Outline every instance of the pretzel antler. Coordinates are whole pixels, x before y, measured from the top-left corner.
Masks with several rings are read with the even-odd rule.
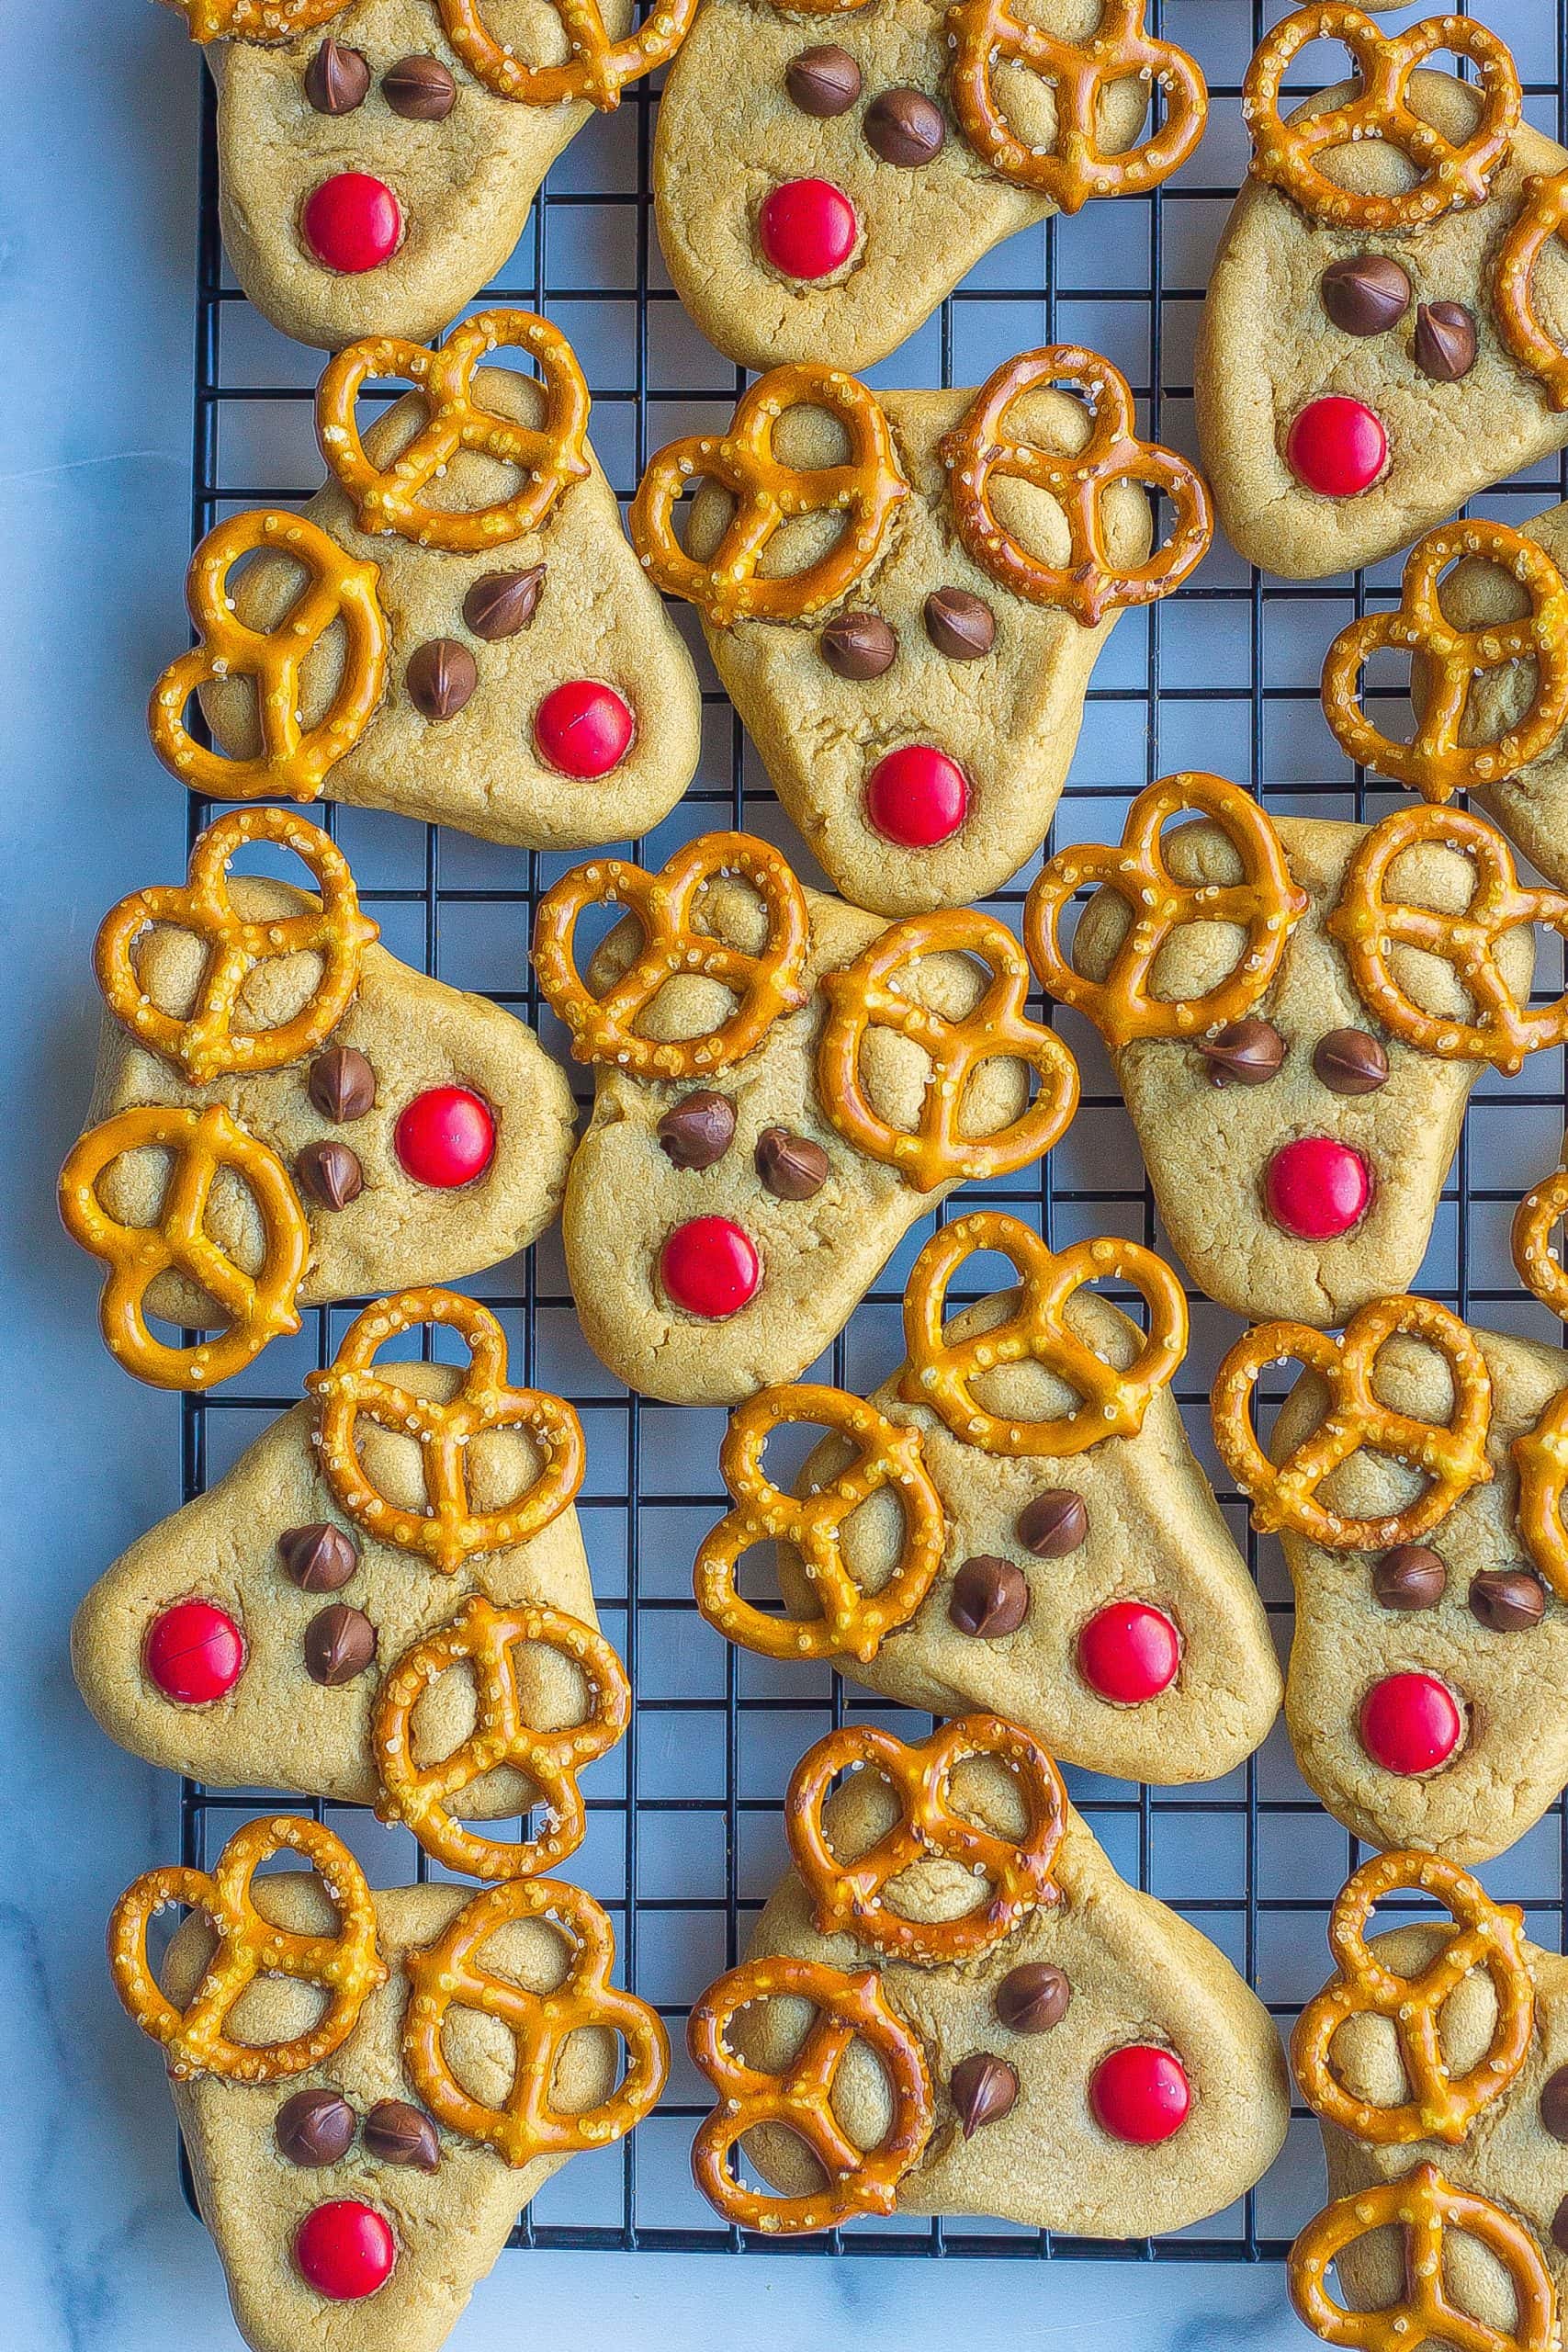
[[[1557,2342],[1556,2301],[1551,2277],[1533,2234],[1524,2224],[1488,2199],[1451,2184],[1428,2162],[1404,2178],[1359,2188],[1330,2204],[1302,2230],[1288,2259],[1288,2285],[1297,2312],[1326,2343],[1361,2352],[1419,2352],[1419,2347],[1440,2344],[1458,2352],[1549,2352]],[[1332,2299],[1325,2285],[1327,2268],[1349,2247],[1376,2231],[1398,2227],[1404,2239],[1404,2294],[1399,2301],[1372,2312],[1350,2311]],[[1513,2292],[1516,2316],[1512,2327],[1495,2327],[1453,2301],[1446,2242],[1450,2231],[1474,2238],[1504,2270]]]
[[[168,4],[186,17],[193,40],[204,44],[219,40],[238,39],[265,43],[288,40],[325,23],[343,11],[350,0],[166,0]]]
[[[1533,288],[1534,271],[1541,253],[1568,229],[1568,171],[1529,178],[1518,211],[1496,252],[1492,278],[1492,312],[1501,341],[1518,364],[1540,381],[1551,409],[1560,413],[1568,408],[1568,356],[1545,330],[1536,307]]]
[[[1568,1600],[1568,1527],[1564,1524],[1563,1505],[1568,1487],[1568,1389],[1561,1389],[1547,1402],[1532,1429],[1514,1441],[1510,1450],[1519,1480],[1515,1519],[1520,1538],[1534,1566],[1560,1599]]]
[[[541,107],[584,100],[603,111],[615,110],[626,85],[667,63],[681,47],[694,16],[698,0],[657,0],[643,22],[618,40],[610,39],[597,0],[550,0],[559,17],[570,52],[565,62],[547,65],[527,65],[489,28],[479,0],[435,0],[443,28],[455,52],[479,81],[502,98]]]

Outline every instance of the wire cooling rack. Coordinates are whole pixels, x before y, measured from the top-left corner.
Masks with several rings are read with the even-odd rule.
[[[473,1284],[507,1326],[517,1376],[571,1397],[587,1428],[589,1471],[580,1507],[602,1619],[630,1668],[637,1702],[626,1741],[589,1774],[590,1835],[570,1869],[615,1915],[623,1977],[669,2020],[676,2056],[666,2100],[623,2147],[579,2157],[536,2199],[513,2236],[515,2246],[748,2252],[759,2244],[719,2222],[691,2185],[686,2152],[705,2088],[683,2057],[683,2018],[697,1991],[744,1951],[751,1919],[786,1864],[778,1811],[792,1764],[830,1724],[900,1713],[819,1668],[777,1666],[732,1649],[695,1616],[689,1573],[698,1539],[726,1505],[716,1461],[724,1415],[629,1397],[583,1345],[554,1235]],[[1397,799],[1346,764],[1321,718],[1316,688],[1325,649],[1351,616],[1396,600],[1399,565],[1308,585],[1263,579],[1221,543],[1172,600],[1123,618],[1098,665],[1053,842],[1118,835],[1126,801],[1150,779],[1186,767],[1216,768],[1292,813],[1374,818]],[[1082,342],[1113,358],[1139,390],[1142,429],[1192,454],[1193,340],[1213,249],[1247,159],[1236,101],[1247,59],[1282,4],[1155,0],[1150,18],[1205,66],[1213,103],[1203,147],[1163,191],[1053,220],[998,247],[894,358],[868,374],[874,384],[977,383],[1006,356],[1044,342]],[[662,274],[649,193],[655,95],[642,83],[575,140],[552,173],[508,268],[485,296],[546,311],[575,345],[592,387],[594,446],[623,499],[665,438],[726,419],[743,379],[688,322]],[[1243,1969],[1283,2029],[1325,1973],[1324,1918],[1360,1849],[1304,1790],[1280,1724],[1258,1757],[1217,1783],[1163,1791],[1069,1770],[1068,1788],[1122,1873],[1190,1917]],[[398,818],[321,805],[393,953],[452,984],[482,990],[563,1045],[535,991],[526,954],[536,898],[574,860],[513,852]],[[192,519],[195,537],[243,505],[299,503],[320,484],[310,404],[320,358],[273,333],[227,277],[218,229],[214,105],[203,95]],[[1512,1204],[1556,1161],[1568,1101],[1560,1053],[1479,1084],[1418,1286],[1483,1325],[1557,1340],[1558,1326],[1517,1289],[1506,1246]],[[997,2224],[894,2220],[765,2248],[769,2253],[1275,2261],[1322,2196],[1316,2126],[1298,2109],[1284,2154],[1259,2188],[1218,2217],[1171,2237],[1111,2245]],[[1057,1243],[1104,1230],[1164,1246],[1134,1135],[1095,1035],[1064,1016],[1086,1083],[1076,1125],[1043,1166],[1013,1182],[969,1188],[951,1206],[1003,1204]],[[220,1395],[183,1400],[183,1487],[194,1497],[299,1396],[304,1372],[329,1361],[357,1303],[317,1311]],[[802,854],[682,608],[705,686],[704,754],[697,780],[668,823],[630,848],[654,864],[693,833],[734,822]],[[1178,1392],[1191,1436],[1285,1645],[1291,1589],[1276,1544],[1254,1538],[1209,1440],[1206,1390],[1236,1320],[1194,1296],[1192,1346]],[[1562,138],[1568,88],[1568,0],[1493,0],[1483,12],[1516,49],[1532,122]],[[1568,1832],[1562,1804],[1483,1876],[1495,1894],[1523,1903],[1536,1940],[1564,1949]],[[898,1359],[902,1283],[931,1223],[916,1227],[818,1374],[865,1394]],[[317,1805],[383,1885],[429,1874],[412,1839],[353,1807]],[[240,1820],[283,1798],[185,1784],[184,1859],[204,1866]],[[1568,494],[1568,462],[1555,459],[1474,504],[1518,522]],[[991,904],[1015,924],[1033,865]],[[1561,956],[1542,951],[1542,993],[1561,988]],[[1306,89],[1325,51],[1306,51],[1297,71]],[[213,811],[193,802],[192,834]]]

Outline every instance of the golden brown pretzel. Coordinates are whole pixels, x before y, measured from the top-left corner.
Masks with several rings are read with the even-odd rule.
[[[540,107],[583,100],[606,112],[617,107],[625,85],[667,63],[683,41],[696,10],[697,0],[657,0],[641,24],[612,41],[596,0],[549,0],[558,14],[570,54],[562,63],[533,66],[525,63],[488,28],[480,0],[435,0],[444,30],[456,53],[480,82],[501,97]]]
[[[167,0],[169,4],[186,17],[193,40],[205,44],[217,40],[240,39],[264,42],[286,40],[331,20],[348,5],[348,0]]]
[[[1492,311],[1501,341],[1517,362],[1540,381],[1552,411],[1568,410],[1568,355],[1548,335],[1537,313],[1533,293],[1533,272],[1542,251],[1568,227],[1568,169],[1555,174],[1532,176],[1526,184],[1519,209],[1497,251],[1492,277]]]
[[[1297,2312],[1326,2343],[1361,2352],[1413,2352],[1439,2344],[1453,2352],[1549,2352],[1557,2342],[1556,2301],[1551,2277],[1533,2233],[1515,2217],[1485,2198],[1453,2186],[1428,2162],[1402,2179],[1362,2188],[1331,2203],[1301,2231],[1288,2260],[1288,2285]],[[1400,2301],[1372,2312],[1351,2311],[1335,2301],[1325,2287],[1326,2271],[1339,2255],[1364,2236],[1392,2226],[1403,2231],[1404,2290]],[[1474,2237],[1502,2267],[1513,2290],[1517,2312],[1512,2328],[1495,2327],[1455,2304],[1450,2292],[1445,2238],[1450,2230]]]
[[[1516,1516],[1519,1535],[1533,1564],[1558,1597],[1568,1600],[1568,1532],[1563,1516],[1564,1495],[1568,1488],[1568,1387],[1550,1398],[1532,1429],[1514,1441],[1510,1450],[1519,1480]]]
[[[1568,1322],[1568,1276],[1551,1243],[1551,1234],[1568,1212],[1568,1167],[1562,1167],[1531,1191],[1520,1201],[1510,1229],[1513,1261],[1526,1287],[1561,1318]]]

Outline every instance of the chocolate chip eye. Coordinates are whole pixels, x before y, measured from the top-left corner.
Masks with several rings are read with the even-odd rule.
[[[1328,1032],[1316,1044],[1313,1057],[1313,1069],[1321,1083],[1335,1092],[1350,1097],[1372,1093],[1387,1083],[1389,1073],[1388,1057],[1379,1039],[1365,1032],[1349,1027]]]
[[[408,120],[442,121],[450,114],[457,101],[457,86],[452,74],[440,60],[426,54],[412,54],[396,62],[382,77],[382,94],[391,110]]]
[[[1473,367],[1477,354],[1477,335],[1473,314],[1461,302],[1443,301],[1418,304],[1411,353],[1417,368],[1432,381],[1446,383],[1461,380]]]
[[[867,110],[863,129],[868,144],[882,160],[904,169],[918,169],[939,154],[945,139],[945,123],[942,110],[923,91],[901,86],[881,93]]]
[[[818,639],[818,650],[825,663],[837,676],[853,682],[865,682],[883,675],[891,666],[897,655],[897,638],[890,625],[876,613],[858,609],[836,616],[824,626]]]
[[[331,116],[341,116],[355,110],[365,102],[369,91],[371,75],[367,61],[361,52],[328,38],[321,43],[307,64],[303,84],[307,99],[315,111]]]
[[[1198,1040],[1198,1050],[1209,1066],[1210,1081],[1216,1086],[1236,1084],[1247,1087],[1261,1085],[1276,1076],[1284,1060],[1286,1048],[1280,1033],[1269,1022],[1249,1017],[1225,1025],[1211,1037]]]
[[[937,650],[956,661],[981,661],[992,651],[996,637],[996,618],[989,605],[980,597],[957,587],[942,587],[926,597],[922,616],[929,639]]]
[[[858,64],[849,52],[838,45],[822,45],[805,50],[790,61],[785,70],[785,85],[790,98],[801,111],[818,119],[840,117],[854,105],[861,94],[862,77]]]
[[[1328,317],[1344,332],[1360,338],[1383,334],[1397,323],[1409,308],[1413,291],[1409,277],[1398,262],[1386,255],[1364,253],[1333,263],[1323,274],[1320,283],[1321,299]]]
[[[464,708],[478,686],[478,669],[473,654],[458,639],[438,639],[421,645],[411,654],[405,672],[405,688],[416,709],[427,719],[439,722],[452,718]]]

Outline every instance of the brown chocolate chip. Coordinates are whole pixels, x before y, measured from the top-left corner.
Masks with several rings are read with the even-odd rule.
[[[1383,1608],[1403,1611],[1425,1611],[1437,1607],[1443,1598],[1447,1577],[1447,1566],[1438,1553],[1422,1544],[1405,1544],[1393,1548],[1380,1559],[1371,1572],[1374,1596]]]
[[[367,1114],[376,1104],[376,1082],[374,1070],[366,1055],[354,1047],[332,1046],[313,1061],[309,1073],[308,1090],[310,1102],[322,1117],[340,1123],[351,1122]]]
[[[1319,286],[1324,307],[1332,322],[1348,334],[1369,337],[1387,331],[1405,314],[1412,298],[1411,281],[1404,268],[1389,256],[1362,253],[1333,263],[1323,274]]]
[[[1568,2065],[1556,2069],[1546,2080],[1540,2094],[1539,2113],[1542,2127],[1549,2135],[1561,2143],[1568,2143]]]
[[[870,681],[886,673],[897,656],[897,639],[891,626],[879,616],[869,611],[858,610],[838,615],[825,625],[818,639],[818,650],[827,666],[841,678],[853,682]]]
[[[324,2086],[300,2089],[287,2099],[276,2113],[274,2131],[277,2150],[286,2162],[306,2168],[317,2168],[339,2162],[355,2141],[357,2121],[353,2109],[339,2093]]]
[[[1039,2034],[1054,2029],[1066,2014],[1071,1999],[1071,1984],[1062,1970],[1047,1962],[1023,1964],[1010,1970],[997,1987],[993,2004],[999,2021],[1020,2034]]]
[[[1285,1056],[1284,1041],[1269,1023],[1257,1018],[1247,1018],[1225,1025],[1211,1037],[1198,1040],[1198,1050],[1208,1063],[1211,1082],[1217,1086],[1228,1083],[1254,1086],[1267,1082],[1278,1073]]]
[[[973,1638],[997,1639],[1016,1632],[1027,1616],[1030,1605],[1029,1586],[1021,1569],[1014,1564],[994,1555],[981,1555],[965,1560],[956,1572],[949,1602],[949,1619],[959,1632]]]
[[[754,1155],[756,1170],[766,1191],[784,1201],[798,1202],[813,1198],[825,1185],[830,1167],[823,1147],[780,1125],[766,1128],[758,1138]]]
[[[306,1628],[304,1642],[305,1663],[312,1679],[326,1687],[336,1687],[354,1679],[374,1661],[377,1649],[377,1631],[365,1612],[339,1601],[320,1611]]]
[[[306,66],[303,89],[313,110],[325,115],[341,116],[355,110],[367,97],[371,79],[368,62],[362,53],[328,37],[320,44]]]
[[[923,92],[908,87],[898,87],[881,93],[866,111],[863,129],[868,143],[879,157],[900,168],[915,168],[929,163],[940,153],[945,139],[945,121],[941,108]]]
[[[461,711],[472,695],[478,684],[478,669],[472,653],[457,639],[440,639],[420,645],[410,657],[405,673],[405,686],[412,701],[423,717],[434,721],[446,721]]]
[[[700,1171],[716,1163],[729,1148],[735,1133],[736,1114],[732,1102],[720,1093],[702,1089],[685,1096],[660,1117],[656,1131],[660,1146],[676,1169]]]
[[[303,1189],[318,1204],[335,1211],[343,1209],[360,1195],[364,1188],[363,1170],[357,1155],[344,1142],[330,1139],[313,1142],[304,1147],[295,1159],[295,1172]]]
[[[443,121],[451,112],[457,101],[457,86],[452,74],[441,61],[428,54],[410,54],[394,64],[383,76],[381,89],[389,106],[403,119],[430,121]]]
[[[852,56],[840,46],[829,44],[808,48],[791,59],[784,72],[788,96],[800,110],[817,119],[830,119],[845,113],[858,100],[862,86],[861,70]]]
[[[949,2084],[950,2095],[965,2140],[970,2139],[978,2129],[1007,2115],[1015,2105],[1019,2089],[1019,2078],[1010,2064],[988,2052],[976,2052],[964,2058],[953,2068]]]
[[[533,623],[542,592],[547,569],[542,563],[525,570],[494,571],[482,575],[468,590],[462,607],[463,620],[473,634],[487,641],[500,641],[523,631]]]
[[[1444,384],[1462,379],[1473,367],[1477,353],[1477,335],[1472,313],[1462,304],[1451,301],[1418,305],[1412,350],[1416,367],[1430,379]]]
[[[365,2119],[363,2142],[367,2155],[396,2165],[412,2166],[430,2174],[437,2169],[440,2158],[440,2143],[432,2119],[412,2102],[389,2098],[374,2104]]]
[[[1313,1053],[1313,1070],[1322,1084],[1337,1093],[1358,1097],[1378,1091],[1388,1081],[1389,1067],[1386,1052],[1380,1041],[1371,1034],[1355,1028],[1339,1028],[1325,1034],[1317,1043]]]
[[[1558,2250],[1568,2254],[1568,2198],[1564,2198],[1559,2204],[1550,2226],[1551,2235]]]
[[[993,649],[996,637],[996,619],[991,608],[982,598],[960,588],[946,586],[931,593],[924,601],[923,616],[928,636],[937,650],[957,661],[983,660]]]
[[[1019,1542],[1034,1555],[1043,1559],[1062,1558],[1081,1546],[1089,1532],[1089,1517],[1082,1497],[1068,1488],[1048,1488],[1031,1499],[1020,1513],[1014,1529]]]
[[[1540,1623],[1545,1608],[1545,1589],[1540,1578],[1529,1570],[1485,1570],[1472,1578],[1468,1596],[1470,1610],[1480,1623],[1490,1630],[1504,1632],[1530,1629]]]
[[[285,1573],[295,1585],[307,1591],[336,1591],[355,1576],[359,1564],[358,1551],[349,1537],[334,1525],[318,1522],[285,1530],[276,1542]]]

